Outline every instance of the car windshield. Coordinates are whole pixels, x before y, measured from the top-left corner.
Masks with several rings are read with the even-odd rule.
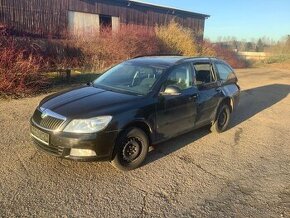
[[[132,63],[122,63],[110,69],[92,83],[96,87],[100,87],[105,89],[109,89],[114,91],[127,92],[140,95],[147,95],[151,91],[153,86],[165,69],[160,67],[136,64]]]

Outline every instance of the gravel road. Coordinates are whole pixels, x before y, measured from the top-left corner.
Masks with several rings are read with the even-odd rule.
[[[259,69],[246,69],[237,71],[242,89],[241,102],[238,110],[234,115],[230,130],[222,134],[212,134],[205,128],[189,133],[157,146],[151,151],[145,165],[139,169],[126,173],[117,171],[108,163],[81,163],[64,160],[49,156],[39,151],[32,145],[29,135],[29,119],[38,102],[45,96],[0,102],[0,217],[290,217],[290,71],[257,68]]]

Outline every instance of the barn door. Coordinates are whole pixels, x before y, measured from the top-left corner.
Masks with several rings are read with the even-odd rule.
[[[99,15],[97,14],[86,13],[71,11],[69,11],[68,16],[68,26],[70,34],[77,35],[94,35],[99,33],[100,26],[100,22]]]
[[[119,30],[120,26],[120,18],[118,17],[112,17],[112,31],[115,32]]]

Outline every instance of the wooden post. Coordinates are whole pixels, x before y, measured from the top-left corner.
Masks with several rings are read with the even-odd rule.
[[[70,82],[71,78],[71,69],[67,69],[66,72],[66,78],[67,82]]]

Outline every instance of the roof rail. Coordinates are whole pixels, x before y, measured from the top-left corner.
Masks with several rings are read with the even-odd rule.
[[[148,55],[143,55],[137,56],[131,59],[133,59],[143,57],[147,57],[162,56],[178,56],[182,57],[184,55],[178,54],[152,54]]]
[[[203,58],[214,59],[218,59],[216,57],[210,56],[189,56],[185,58],[188,58],[186,59],[199,58]]]
[[[212,60],[216,60],[217,58],[216,57],[206,56],[184,56],[184,58],[183,59],[178,61],[177,63],[179,63],[185,60],[198,59],[208,59],[212,61]]]

